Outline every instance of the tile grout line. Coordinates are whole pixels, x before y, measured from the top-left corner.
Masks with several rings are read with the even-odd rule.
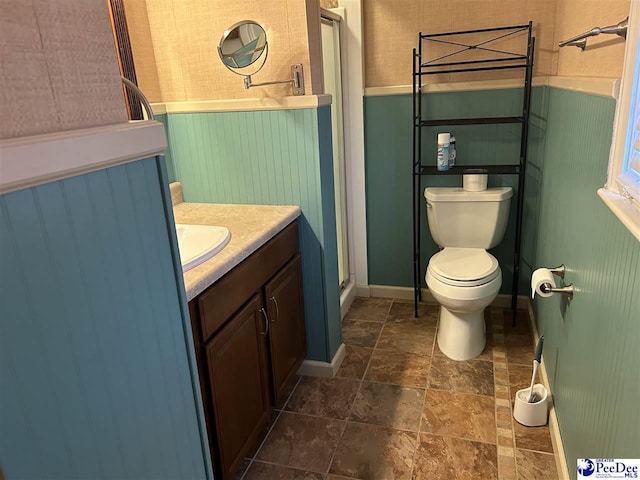
[[[490,398],[495,399],[495,395],[485,395],[477,393],[464,391],[449,390],[442,388],[437,388],[429,387],[429,389],[438,392],[448,392],[462,395],[478,397],[485,398]]]
[[[253,455],[250,459],[250,463],[242,476],[240,480],[243,480],[251,467],[266,441],[274,427],[277,422],[282,414],[283,410],[279,410],[275,420],[273,421],[263,439]]]
[[[507,386],[509,397],[510,421],[513,443],[514,464],[515,474],[516,480],[519,476],[518,471],[518,467],[516,459],[517,455],[516,446],[517,446],[515,432],[513,414],[511,404],[511,386],[508,381]],[[508,379],[509,371],[509,363],[506,357],[506,341],[505,344],[505,368]]]
[[[311,473],[321,475],[324,477],[326,474],[319,472],[303,468],[296,466],[288,465],[284,465],[279,463],[275,463],[271,461],[261,460],[255,460],[256,463],[261,463],[266,465],[270,465],[278,467],[283,467],[287,469],[294,470],[300,472]],[[350,479],[351,480],[360,480],[352,477],[345,477],[344,475],[340,475],[341,477]],[[271,478],[267,480],[272,480]]]
[[[414,478],[416,464],[417,452],[420,444],[423,414],[426,404],[426,399],[430,376],[433,365],[433,358],[435,351],[435,342],[436,344],[440,317],[440,309],[439,309],[438,317],[436,324],[435,333],[431,348],[431,354],[429,360],[429,366],[424,388],[424,393],[417,434],[413,457],[412,460],[411,473],[409,478]]]
[[[363,321],[373,323],[377,323],[384,324],[386,321],[389,315],[392,306],[394,302],[391,300],[389,304],[389,306],[383,320],[382,321],[366,319],[362,319],[350,317],[348,320],[351,321]],[[345,321],[350,312],[348,311],[344,318]],[[374,297],[368,297],[371,298],[376,298]]]
[[[435,432],[421,432],[417,429],[413,430],[375,423],[371,423],[350,419],[349,420],[313,414],[291,411],[282,411],[285,413],[298,416],[332,420],[339,422],[346,422],[366,426],[371,426],[390,429],[406,433],[427,433],[432,436],[457,439],[462,440],[489,445],[496,446],[494,442],[485,441],[480,439]],[[524,450],[551,455],[549,452],[544,452],[527,449],[522,449]],[[270,463],[263,460],[255,460],[265,463]]]
[[[555,456],[555,452],[553,453],[551,453],[547,451],[539,450],[535,450],[530,448],[526,448],[518,447],[517,450],[525,451],[538,454],[544,455],[548,455]]]
[[[517,469],[515,455],[515,440],[511,410],[509,381],[504,332],[504,310],[493,307],[491,311],[491,320],[494,343],[493,359],[494,363],[495,416],[496,432],[496,446],[498,474],[499,480],[517,480]],[[508,439],[509,446],[501,445],[501,438]],[[507,416],[509,420],[501,420],[500,415]],[[503,434],[506,430],[510,431],[508,436]],[[505,392],[507,399],[503,398]],[[508,422],[508,427],[503,422]]]
[[[241,475],[240,480],[244,480],[252,465],[261,450],[274,427],[278,421],[284,410],[298,386],[303,377],[301,374],[297,380],[292,390],[287,397],[286,401],[283,404],[282,409],[279,410],[275,409],[273,410],[278,411],[276,418],[270,426],[266,434],[256,450],[254,454],[250,459],[250,462],[242,476]]]
[[[419,447],[420,443],[421,428],[423,412],[425,407],[426,399],[427,388],[425,387],[423,395],[422,406],[418,427],[416,434],[414,450],[412,459],[411,474],[409,478],[414,478],[415,469],[416,463],[417,451]],[[429,368],[429,373],[427,376],[427,382],[428,384],[428,379],[431,369],[432,365],[430,363]]]
[[[337,418],[324,415],[314,414],[289,410],[283,410],[283,412],[289,414],[297,416],[309,417],[311,418],[326,419],[335,421],[342,422],[346,421],[346,418]]]
[[[377,384],[382,385],[386,385],[406,388],[417,389],[426,389],[426,387],[418,385],[413,385],[403,384],[388,382],[384,382],[368,379],[364,379],[364,377],[362,381],[366,381],[369,383]],[[345,378],[343,377],[337,377],[340,378]],[[430,361],[429,364],[431,363]],[[430,369],[430,364],[429,367]]]
[[[347,426],[356,402],[360,393],[364,380],[372,359],[383,329],[383,326],[378,333],[375,344],[370,355],[366,366],[361,378],[353,401],[345,420],[345,425],[337,442],[336,447],[330,459],[325,476],[330,474],[331,467],[335,458],[335,456],[346,431]],[[384,326],[393,302],[392,301],[383,322],[370,322],[373,323],[380,323]]]
[[[370,366],[374,353],[376,350],[385,325],[387,323],[394,301],[392,300],[389,306],[383,322],[370,322],[373,323],[381,323],[382,326],[377,336],[376,341],[364,371],[360,380],[359,386],[345,421],[345,426],[338,441],[336,448],[332,455],[325,475],[329,475],[338,448],[343,437],[352,414],[355,405],[361,390],[365,378]],[[419,437],[419,428],[418,428],[415,448],[417,451],[417,440]],[[367,425],[378,426],[373,424],[363,423],[363,424]],[[423,398],[423,408],[424,406],[424,396]],[[432,354],[433,352],[433,344],[432,346]],[[431,361],[429,367],[431,369]],[[385,428],[383,425],[379,427]],[[414,459],[415,457],[415,449],[414,451]],[[370,382],[373,383],[380,383],[378,382]],[[362,423],[360,422],[352,422],[355,423]],[[426,386],[425,388],[425,395],[426,393]],[[422,416],[422,411],[420,415]]]
[[[351,317],[347,319],[345,315],[345,321],[356,322],[360,322],[373,323],[382,325],[382,324],[386,323],[386,320],[381,321],[377,320],[365,319]]]

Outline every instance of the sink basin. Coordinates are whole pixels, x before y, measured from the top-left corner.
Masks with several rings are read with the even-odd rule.
[[[189,270],[211,258],[218,253],[226,246],[230,239],[230,231],[225,227],[202,225],[176,224],[176,230],[183,272]]]

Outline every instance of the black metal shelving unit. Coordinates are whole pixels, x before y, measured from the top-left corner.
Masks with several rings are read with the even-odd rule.
[[[466,169],[484,169],[489,174],[509,174],[518,175],[518,182],[515,248],[514,252],[511,307],[513,312],[513,322],[515,326],[520,266],[520,254],[522,234],[522,217],[525,175],[527,155],[527,147],[535,39],[532,35],[532,21],[528,24],[472,30],[430,34],[419,34],[418,50],[413,49],[413,242],[414,268],[414,307],[416,317],[418,313],[418,302],[421,298],[421,284],[422,270],[420,264],[421,213],[420,208],[422,200],[422,178],[431,175],[462,175]],[[499,70],[520,69],[524,70],[522,115],[512,116],[469,118],[423,119],[423,77],[436,74],[449,74]],[[422,138],[421,131],[422,127],[468,125],[492,125],[495,124],[521,124],[519,163],[504,165],[457,165],[446,171],[438,171],[434,164],[433,155],[429,155],[429,165],[422,162]],[[526,46],[521,53],[489,47],[490,43],[515,36],[526,36]],[[451,45],[455,51],[425,61],[424,56],[427,46],[434,43]],[[488,58],[455,61],[464,57],[465,52],[478,51],[492,56]],[[473,37],[482,35],[491,36],[480,41],[473,42]]]

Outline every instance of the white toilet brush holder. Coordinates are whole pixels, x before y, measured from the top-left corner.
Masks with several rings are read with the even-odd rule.
[[[533,388],[533,393],[535,402],[530,403],[528,402],[531,392],[530,388],[518,390],[516,394],[515,399],[513,414],[514,419],[519,423],[526,426],[539,426],[546,425],[548,418],[548,394],[546,388],[541,384],[535,384]]]

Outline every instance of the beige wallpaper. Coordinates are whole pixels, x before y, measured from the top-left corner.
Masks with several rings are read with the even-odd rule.
[[[154,102],[160,101],[161,97],[160,85],[156,63],[155,55],[149,22],[146,2],[138,0],[124,0],[125,13],[127,24],[135,66],[137,82],[142,88],[149,101]]]
[[[127,117],[106,3],[102,1],[50,0],[1,0],[0,10],[0,139],[4,139],[123,122],[127,122]]]
[[[139,84],[152,102],[194,101],[239,98],[272,97],[291,95],[291,86],[287,84],[244,90],[242,77],[228,70],[218,57],[217,46],[226,28],[239,21],[249,19],[256,21],[267,30],[269,45],[268,59],[263,69],[253,77],[254,83],[291,78],[290,65],[296,63],[303,63],[306,93],[320,93],[322,88],[321,60],[310,62],[310,58],[321,59],[319,38],[319,13],[311,24],[307,24],[308,12],[319,11],[318,0],[267,0],[260,2],[230,2],[226,0],[146,0],[147,26],[141,13],[145,10],[145,0],[125,0],[126,10]],[[135,12],[130,19],[129,12]]]
[[[583,51],[575,47],[567,47],[559,48],[558,59],[557,75],[564,76],[621,77],[624,54],[624,40],[616,36],[604,35],[587,39],[587,48]],[[627,16],[629,12],[630,0],[608,0],[604,2],[600,0],[559,0],[558,4],[555,37],[556,43],[596,27],[601,27],[616,24]]]
[[[320,7],[325,9],[336,8],[340,5],[338,5],[338,0],[320,0]]]
[[[363,0],[363,23],[365,50],[365,86],[373,87],[411,84],[412,64],[412,49],[417,46],[419,33],[433,33],[523,24],[533,19],[536,39],[535,75],[549,75],[555,73],[554,54],[554,26],[556,18],[556,0],[508,0],[485,2],[474,0],[451,0],[445,4],[438,0],[396,0],[392,2],[383,2],[376,0]],[[521,71],[488,72],[450,76],[436,75],[429,77],[427,83],[522,76]],[[427,53],[436,56],[451,53],[451,47],[434,45]],[[507,49],[516,47],[515,41],[523,43],[521,38],[486,45]],[[476,40],[487,39],[484,35]]]
[[[444,11],[439,0],[397,0],[393,2],[384,2],[377,0],[363,0],[363,23],[365,51],[365,86],[372,87],[411,84],[412,61],[411,50],[417,45],[418,32],[428,33],[484,28],[495,26],[518,24],[533,20],[536,45],[534,76],[550,75],[604,77],[620,77],[624,52],[624,42],[617,37],[605,36],[590,39],[584,52],[574,47],[558,48],[559,41],[598,26],[604,26],[617,23],[628,15],[630,0],[514,0],[483,2],[475,0],[451,0]],[[506,71],[451,75],[435,75],[427,79],[426,83],[504,78],[522,76],[518,71]],[[435,56],[451,53],[452,48],[435,45],[428,51]],[[497,47],[514,47],[513,42],[491,43]]]
[[[254,76],[254,82],[288,78],[290,63],[304,63],[307,93],[322,93],[320,44],[315,17],[318,6],[335,7],[338,0],[269,0],[245,5],[221,0],[125,0],[127,16],[139,81],[151,101],[181,101],[290,95],[289,86],[273,86],[243,90],[242,78],[228,71],[217,58],[216,46],[225,28],[242,19],[254,19],[267,28],[270,41],[269,59],[263,70]],[[536,39],[535,75],[618,77],[621,71],[624,43],[619,39],[608,36],[590,40],[587,50],[583,52],[574,47],[561,49],[556,46],[558,41],[593,27],[616,23],[627,15],[630,0],[607,0],[605,10],[601,0],[505,0],[480,3],[476,0],[451,0],[444,11],[439,0],[395,0],[391,2],[376,0],[363,0],[363,23],[365,63],[365,87],[411,85],[411,50],[417,43],[418,32],[440,32],[525,23],[533,19]],[[435,75],[427,79],[427,83],[521,77],[521,70],[450,75]],[[488,46],[519,51],[523,41],[523,37],[492,43]],[[435,45],[429,50],[434,56],[450,53],[452,48]],[[479,35],[476,42],[487,38]]]

